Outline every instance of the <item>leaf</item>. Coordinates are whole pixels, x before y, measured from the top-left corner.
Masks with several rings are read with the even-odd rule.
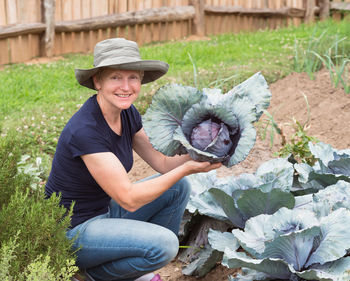
[[[208,235],[208,240],[212,248],[217,250],[221,252],[224,252],[226,247],[232,250],[236,250],[240,247],[237,240],[232,233],[227,232],[223,232],[211,229],[210,228]]]
[[[248,219],[255,216],[262,214],[272,214],[281,208],[286,207],[290,209],[294,207],[295,203],[294,197],[291,193],[283,191],[277,188],[267,193],[259,189],[251,189],[244,191],[240,198],[237,201],[237,206],[240,211],[244,216],[244,217]]]
[[[299,271],[304,268],[313,249],[314,241],[320,233],[321,231],[319,226],[313,226],[313,227],[294,232],[289,233],[285,235],[281,235],[275,239],[271,241],[267,241],[265,250],[262,257],[269,258],[277,258],[283,260],[295,268],[295,270]]]
[[[322,265],[318,264],[314,265],[311,269],[300,272],[295,272],[299,277],[308,280],[314,280],[331,281],[335,280],[340,281],[346,281],[350,280],[350,257],[346,257],[337,260],[333,262],[329,262]]]
[[[228,220],[227,216],[221,207],[212,196],[208,191],[206,191],[202,193],[191,198],[191,199],[188,203],[186,208],[190,211],[188,212],[194,213],[197,209],[200,214],[204,215],[220,220],[226,221]]]
[[[255,121],[259,120],[264,110],[268,108],[270,103],[271,95],[269,88],[265,79],[262,74],[258,72],[242,83],[230,90],[227,94],[238,96],[241,98],[245,97],[249,99],[254,106],[256,115]]]
[[[245,224],[245,219],[241,212],[235,205],[234,199],[229,195],[223,191],[217,188],[212,188],[208,190],[210,191],[209,192],[213,197],[217,203],[224,212],[233,225],[240,228],[243,228]]]
[[[334,261],[344,256],[350,248],[350,227],[349,229],[350,221],[350,210],[341,208],[331,213],[326,217],[321,218],[321,228],[322,234],[320,238],[320,244],[311,256],[306,266],[314,264],[324,264],[327,262]]]
[[[212,247],[206,247],[205,249],[201,251],[197,259],[192,262],[183,269],[182,272],[185,275],[192,275],[198,277],[202,277],[208,273],[216,264],[216,263],[222,259],[223,253],[220,252],[211,248]]]
[[[179,142],[174,142],[173,137],[174,131],[181,125],[182,119],[187,110],[194,104],[199,102],[203,97],[203,93],[195,88],[187,86],[183,86],[175,84],[170,84],[162,87],[157,91],[152,100],[152,102],[143,118],[143,126],[152,144],[156,149],[165,154],[171,156],[186,153]]]
[[[238,268],[243,267],[252,269],[266,274],[270,278],[267,280],[276,279],[290,280],[291,274],[287,263],[280,259],[269,259],[271,258],[263,259],[255,259],[250,257],[243,252],[239,252],[233,251],[229,249],[226,249],[224,255],[223,259],[222,264],[230,268]]]

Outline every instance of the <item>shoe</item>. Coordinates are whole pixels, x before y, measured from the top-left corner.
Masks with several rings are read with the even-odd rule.
[[[157,274],[149,281],[163,281],[160,276],[161,275]]]
[[[86,271],[82,272],[80,271],[74,275],[71,280],[72,281],[94,281],[94,280]]]
[[[72,277],[71,281],[85,281],[85,278],[81,275],[83,274],[77,273]]]

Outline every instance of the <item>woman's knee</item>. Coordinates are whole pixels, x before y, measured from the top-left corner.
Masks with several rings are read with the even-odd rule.
[[[177,236],[171,231],[167,229],[165,229],[159,233],[154,237],[155,245],[153,249],[150,253],[151,253],[151,256],[149,257],[150,261],[156,263],[154,264],[159,264],[159,266],[163,266],[167,264],[176,257],[177,254],[179,249],[179,242]]]

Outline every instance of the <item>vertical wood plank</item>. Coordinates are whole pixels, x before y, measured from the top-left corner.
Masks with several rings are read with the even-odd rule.
[[[162,0],[153,0],[152,4],[154,8],[157,8],[162,7]]]
[[[61,33],[56,33],[55,36],[54,42],[55,40],[55,42],[53,50],[55,56],[56,55],[61,55],[62,53],[61,44],[62,46]]]
[[[56,0],[55,9],[55,21],[62,21],[62,5],[61,1],[63,0]]]
[[[118,13],[123,13],[128,11],[128,7],[127,0],[119,0],[118,3]]]
[[[82,12],[81,1],[82,0],[72,0],[73,4],[72,2],[72,19],[75,20],[81,19],[82,17],[81,10]]]
[[[0,64],[6,64],[10,63],[10,52],[9,48],[8,39],[6,38],[2,39],[0,39],[0,50],[3,50],[0,53]]]
[[[137,7],[137,5],[136,0],[129,0],[127,1],[128,5],[128,11],[136,11]]]
[[[22,36],[16,36],[18,37],[13,37],[9,38],[11,58],[10,59],[11,63],[16,63],[25,61],[24,60],[24,56],[22,55],[26,52],[23,52],[22,45]]]
[[[91,0],[82,0],[81,4],[82,6],[82,17],[83,19],[92,17],[91,10]]]
[[[7,1],[7,20],[7,24],[16,24],[17,22],[17,2],[15,1]]]
[[[152,0],[144,0],[144,9],[149,9],[153,8],[152,5]]]
[[[152,41],[152,34],[153,30],[152,29],[152,25],[150,24],[146,24],[145,27],[145,44],[151,43]]]
[[[7,0],[0,0],[0,25],[7,25],[7,15],[5,5],[5,1]],[[2,39],[0,42],[3,42]],[[0,43],[0,44],[4,44],[2,43]]]
[[[91,0],[91,13],[92,17],[94,17],[106,15],[108,14],[108,0]]]
[[[70,0],[62,0],[62,9],[63,21],[73,20],[72,19],[73,14],[72,9],[72,1]]]

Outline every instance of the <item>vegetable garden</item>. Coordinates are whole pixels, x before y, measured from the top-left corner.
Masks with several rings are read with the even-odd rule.
[[[191,92],[191,97],[196,96],[195,88],[201,92],[190,107],[202,102],[202,89],[207,87],[206,94],[212,93],[216,103],[223,96],[237,85],[236,94],[243,88],[243,95],[250,96],[258,86],[254,85],[251,91],[244,82],[260,77],[266,79],[271,95],[268,103],[252,98],[250,103],[237,103],[241,110],[248,110],[246,114],[237,112],[244,120],[238,123],[257,135],[249,134],[244,142],[236,144],[236,151],[240,145],[247,150],[240,157],[230,156],[226,165],[214,173],[190,176],[193,191],[184,222],[184,228],[180,238],[182,247],[178,259],[160,271],[165,280],[197,280],[195,276],[204,276],[201,280],[274,280],[349,280],[350,263],[347,254],[350,248],[349,237],[350,140],[348,126],[350,119],[349,71],[350,29],[348,22],[327,21],[311,26],[213,37],[206,41],[191,42],[185,40],[141,47],[143,58],[155,57],[169,62],[171,69],[168,76],[153,85],[146,86],[136,106],[147,118],[152,112],[152,99],[161,98],[161,91],[185,91],[178,85],[186,85]],[[43,200],[42,190],[50,168],[51,160],[59,134],[65,123],[90,94],[75,84],[72,68],[90,63],[92,56],[70,55],[59,60],[42,64],[5,66],[0,72],[1,128],[0,204],[0,280],[68,280],[75,270],[73,253],[69,253],[69,244],[63,236],[67,221],[61,220],[62,211],[57,205],[57,199]],[[135,154],[135,165],[130,174],[131,179],[137,180],[153,173]],[[188,149],[187,143],[179,135],[177,140]],[[175,82],[178,86],[164,86]],[[268,89],[262,84],[263,93]]]

